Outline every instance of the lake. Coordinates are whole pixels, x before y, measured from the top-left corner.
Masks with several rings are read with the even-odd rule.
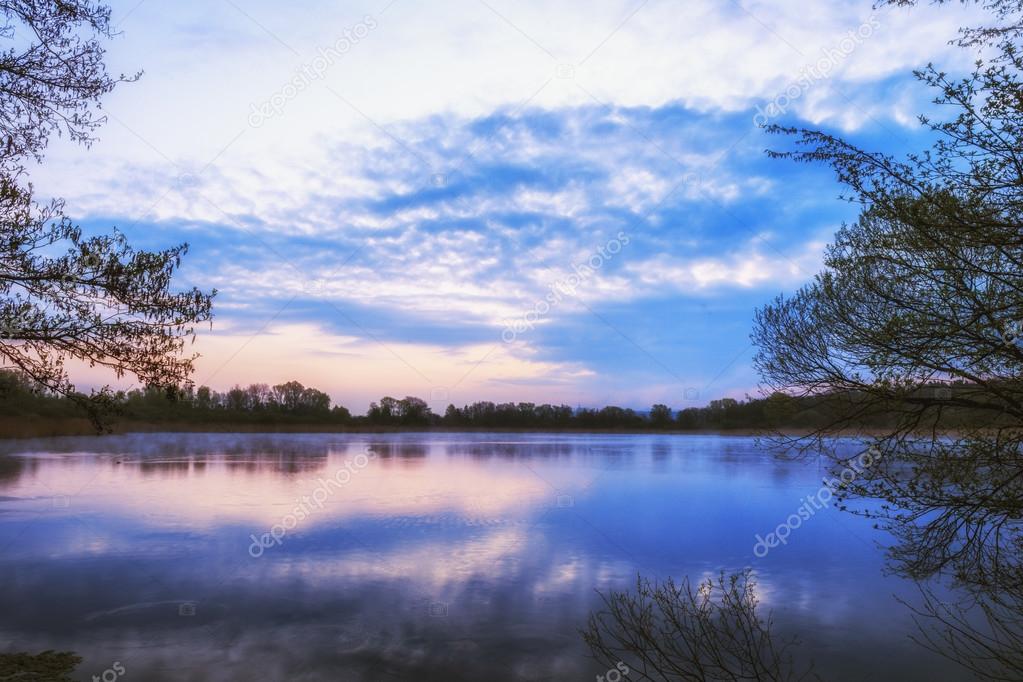
[[[407,433],[401,434],[149,434],[0,442],[0,651],[74,650],[84,657],[77,679],[182,680],[590,680],[607,671],[590,660],[577,632],[600,599],[596,591],[630,587],[638,576],[701,578],[753,566],[763,609],[772,611],[781,632],[801,635],[800,653],[828,680],[959,680],[965,674],[908,640],[914,629],[909,612],[894,597],[914,598],[913,584],[884,574],[883,538],[864,520],[825,506],[773,548],[754,550],[756,536],[771,533],[819,489],[826,470],[814,462],[780,461],[750,438],[715,436]]]

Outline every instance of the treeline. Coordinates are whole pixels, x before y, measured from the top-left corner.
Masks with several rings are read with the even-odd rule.
[[[385,397],[371,404],[365,415],[354,415],[344,406],[334,405],[326,393],[294,381],[273,385],[258,383],[219,392],[204,386],[175,390],[149,388],[118,392],[112,396],[110,408],[115,419],[151,422],[226,423],[290,423],[331,424],[343,427],[534,429],[600,429],[619,430],[670,429],[703,430],[768,426],[763,400],[738,401],[731,399],[715,400],[707,408],[689,408],[675,413],[666,405],[655,405],[646,413],[614,406],[596,409],[547,404],[478,402],[460,407],[449,405],[443,415],[435,413],[423,399],[411,396],[400,399]],[[0,370],[0,414],[7,416],[80,417],[85,415],[73,399],[48,393],[20,373]]]
[[[691,407],[676,411],[664,404],[655,404],[646,412],[614,406],[595,409],[546,404],[477,402],[460,407],[448,405],[443,415],[434,413],[424,399],[409,396],[402,399],[386,397],[372,403],[365,415],[354,415],[342,405],[333,405],[328,394],[295,381],[274,385],[259,383],[219,392],[204,386],[171,391],[151,388],[119,392],[111,396],[110,413],[119,421],[243,424],[318,424],[348,428],[364,427],[570,430],[574,429],[696,431],[754,430],[778,428],[811,429],[833,422],[837,414],[849,410],[855,396],[829,396],[796,398],[779,393],[766,398],[712,400],[706,407]],[[14,371],[0,369],[0,416],[82,417],[84,413],[73,398],[48,393],[26,377]],[[859,416],[858,426],[885,427],[892,412]],[[940,385],[928,391],[958,391],[962,387]],[[957,421],[969,421],[969,414],[959,414]],[[948,413],[944,420],[947,426],[954,415]]]
[[[173,390],[152,387],[117,392],[110,396],[108,408],[112,418],[155,422],[166,421],[211,422],[317,422],[347,424],[352,420],[349,411],[342,406],[331,406],[331,397],[318,389],[306,387],[295,380],[276,385],[254,384],[244,388],[237,386],[225,392],[219,392],[204,386]],[[82,417],[86,414],[73,396],[67,397],[48,392],[20,373],[3,369],[0,373],[0,414],[8,416]]]

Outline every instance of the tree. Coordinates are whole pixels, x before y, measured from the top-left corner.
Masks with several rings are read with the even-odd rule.
[[[651,407],[649,415],[650,423],[654,428],[666,428],[672,424],[672,410],[664,404],[656,404]]]
[[[993,680],[1023,677],[1023,659],[1011,650],[1023,639],[1018,609],[1023,603],[1023,350],[1020,336],[1023,309],[1023,65],[1015,41],[1021,34],[1023,1],[988,0],[996,22],[991,26],[963,30],[959,43],[964,46],[985,45],[996,54],[963,79],[953,79],[931,66],[916,75],[937,93],[935,102],[953,114],[941,122],[921,117],[937,138],[930,151],[900,159],[864,150],[824,131],[772,127],[772,132],[796,135],[798,149],[773,156],[829,164],[861,211],[858,221],[841,229],[826,254],[824,271],[791,297],[780,297],[757,314],[753,339],[758,349],[756,362],[767,389],[793,396],[817,396],[834,418],[808,436],[785,444],[826,454],[843,467],[847,457],[829,436],[858,431],[864,444],[876,448],[876,463],[842,490],[843,503],[880,500],[874,512],[857,505],[853,510],[873,517],[897,539],[890,553],[895,569],[917,580],[950,578],[987,619],[987,626],[962,626],[977,619],[961,620],[925,587],[924,615],[935,622],[945,652],[987,652],[983,666],[962,656],[959,661]],[[868,433],[857,425],[881,415],[889,425],[879,434]],[[948,423],[966,410],[972,417],[949,431]]]
[[[250,385],[245,389],[246,393],[246,399],[249,409],[258,410],[265,407],[269,399],[271,394],[269,385],[265,383],[256,383]]]
[[[429,425],[432,414],[428,404],[423,400],[419,398],[411,396],[407,396],[398,403],[398,413],[400,417],[400,424],[405,425],[423,426]]]
[[[629,680],[706,682],[752,680],[776,682],[813,679],[812,666],[798,667],[792,654],[797,640],[776,641],[771,617],[760,618],[753,575],[747,571],[704,581],[695,585],[685,578],[680,585],[671,580],[658,584],[638,578],[635,592],[613,592],[602,596],[603,609],[591,615],[583,636],[593,656],[602,664],[612,668],[623,662],[630,670]]]
[[[453,404],[448,404],[441,422],[446,426],[457,426],[463,424],[463,416],[460,410]]]
[[[271,392],[272,399],[275,405],[283,411],[293,412],[299,409],[302,401],[302,394],[305,388],[299,381],[289,381],[282,384],[274,385]]]
[[[331,399],[326,393],[310,387],[303,390],[300,397],[300,409],[308,413],[325,414],[329,412]]]
[[[340,405],[336,405],[331,408],[330,412],[332,419],[338,423],[345,424],[350,423],[352,419],[351,412],[345,407]]]
[[[0,170],[6,174],[17,175],[26,156],[41,161],[51,134],[66,135],[73,141],[90,145],[95,130],[105,122],[105,117],[96,115],[102,96],[112,91],[119,82],[136,79],[140,75],[113,77],[107,73],[101,40],[114,37],[109,7],[89,0],[0,0],[0,12],[3,16],[0,38],[17,39],[17,44],[0,53],[0,130],[3,134]]]
[[[194,289],[173,293],[170,282],[187,250],[187,243],[158,252],[135,250],[117,230],[108,235],[86,236],[65,214],[65,203],[58,199],[40,204],[24,181],[26,160],[40,161],[53,132],[88,146],[105,118],[97,114],[101,97],[127,78],[107,74],[101,40],[112,37],[109,7],[87,0],[0,1],[0,38],[12,39],[12,46],[0,54],[0,358],[46,389],[81,401],[97,425],[113,394],[106,388],[86,399],[78,394],[64,367],[69,358],[108,368],[119,378],[130,372],[143,384],[168,388],[188,382],[195,356],[183,355],[185,343],[195,338],[194,325],[211,320],[212,295]]]
[[[17,680],[27,682],[73,682],[72,675],[75,669],[81,662],[83,658],[72,652],[59,652],[48,650],[35,655],[23,652],[0,654],[0,680]]]
[[[367,412],[367,419],[371,424],[388,425],[392,424],[397,418],[399,414],[399,408],[397,400],[390,396],[386,396],[380,400],[380,403],[372,402]]]
[[[196,406],[201,410],[207,410],[212,408],[215,404],[209,387],[204,385],[199,387],[196,392]]]
[[[959,0],[963,5],[971,2],[982,4],[989,13],[994,22],[986,26],[976,27],[965,27],[960,30],[960,36],[959,44],[965,47],[999,42],[1010,41],[1023,35],[1023,15],[1021,11],[1023,4],[1018,0]],[[894,6],[912,7],[917,4],[919,0],[883,0],[878,4]],[[934,5],[946,4],[952,0],[931,0]]]
[[[245,390],[236,385],[226,393],[226,409],[234,411],[245,411],[249,406],[248,396]]]

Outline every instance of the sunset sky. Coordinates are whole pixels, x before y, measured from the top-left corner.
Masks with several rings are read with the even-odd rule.
[[[954,72],[968,67],[969,54],[946,44],[972,17],[960,6],[871,11],[869,1],[814,3],[742,0],[591,2],[513,2],[509,0],[309,2],[301,9],[268,0],[113,1],[114,19],[122,33],[108,48],[112,72],[146,71],[139,82],[121,86],[103,102],[110,120],[90,150],[57,139],[32,178],[39,195],[66,197],[69,213],[89,229],[120,228],[142,247],[191,243],[179,284],[218,288],[213,328],[199,330],[197,382],[222,390],[236,383],[295,379],[322,389],[356,412],[381,395],[421,395],[435,410],[480,399],[646,407],[657,401],[678,408],[757,391],[749,334],[754,310],[775,295],[795,290],[819,269],[823,247],[852,210],[828,170],[767,159],[763,150],[791,145],[760,130],[763,121],[825,127],[873,149],[896,153],[922,147],[927,140],[916,119],[933,96],[910,75],[931,60]],[[103,380],[85,370],[76,376],[84,386]]]

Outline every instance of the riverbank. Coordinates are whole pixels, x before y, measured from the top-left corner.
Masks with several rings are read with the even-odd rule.
[[[525,433],[666,434],[752,436],[764,435],[765,431],[754,429],[692,430],[667,429],[531,428],[497,427],[443,427],[352,426],[309,422],[280,422],[274,423],[228,422],[196,423],[191,422],[122,420],[109,424],[109,434],[144,433],[387,433],[420,432],[454,433],[495,432]],[[0,417],[0,439],[10,439],[97,435],[97,430],[86,418]]]

